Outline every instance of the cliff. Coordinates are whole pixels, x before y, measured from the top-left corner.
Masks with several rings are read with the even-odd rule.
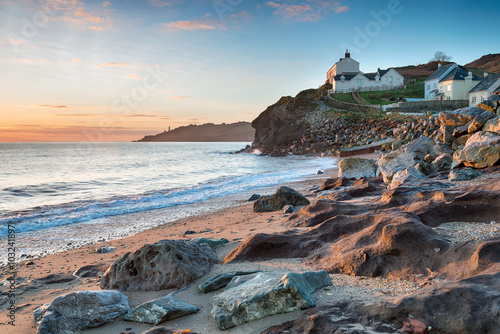
[[[149,135],[137,141],[140,142],[252,142],[254,139],[255,131],[252,127],[249,122],[237,122],[239,123],[225,124],[214,124],[210,123],[201,125],[190,125],[177,128],[169,132],[165,132],[155,135]]]

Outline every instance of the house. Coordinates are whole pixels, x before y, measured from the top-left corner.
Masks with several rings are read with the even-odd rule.
[[[473,107],[482,102],[486,100],[490,97],[492,93],[499,89],[500,89],[500,74],[489,75],[486,72],[484,79],[479,82],[469,93],[469,106]]]
[[[441,66],[430,76],[425,81],[425,99],[434,100],[468,100],[470,90],[476,86],[480,81],[481,79],[456,64],[449,64],[451,65]]]
[[[332,92],[349,92],[357,90],[364,91],[368,91],[387,90],[403,86],[404,82],[404,77],[392,68],[385,70],[378,69],[376,73],[364,73],[360,71],[359,63],[350,57],[349,51],[346,51],[344,59],[343,57],[327,71],[327,78],[326,83],[332,84]]]

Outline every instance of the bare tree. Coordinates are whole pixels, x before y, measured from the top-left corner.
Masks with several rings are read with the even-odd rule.
[[[429,61],[447,62],[451,61],[452,57],[448,55],[443,51],[436,51],[433,58]]]

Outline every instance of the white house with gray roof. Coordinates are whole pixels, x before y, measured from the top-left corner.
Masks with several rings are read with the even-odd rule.
[[[327,73],[327,83],[332,83],[332,92],[351,92],[356,90],[365,91],[371,91],[386,90],[401,87],[404,85],[404,77],[392,68],[385,70],[378,69],[376,73],[362,73],[359,68],[359,63],[350,57],[350,53],[346,50],[345,58],[342,58],[329,69]]]
[[[443,66],[439,63],[438,69],[425,80],[425,99],[440,99],[441,95],[439,91],[439,82],[454,69],[458,67],[457,63]]]
[[[469,106],[473,107],[482,102],[486,100],[490,97],[492,93],[500,89],[500,74],[488,75],[486,72],[484,79],[479,82],[469,93]]]

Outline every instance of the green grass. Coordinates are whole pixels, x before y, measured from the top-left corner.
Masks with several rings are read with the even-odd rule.
[[[425,90],[424,82],[417,82],[417,83],[410,85],[410,87],[406,89],[390,90],[386,91],[364,92],[360,92],[360,97],[368,103],[375,105],[385,105],[393,103],[398,101],[385,101],[381,98],[390,98],[388,97],[393,96],[397,99],[401,97],[406,98],[424,98]]]
[[[351,93],[338,93],[334,94],[331,94],[330,96],[335,99],[342,102],[352,103],[354,104],[356,103],[353,98]]]

